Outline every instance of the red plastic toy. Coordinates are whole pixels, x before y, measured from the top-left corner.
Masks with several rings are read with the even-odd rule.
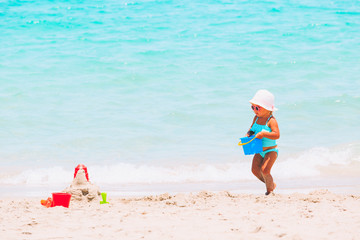
[[[89,180],[87,168],[85,165],[81,164],[80,164],[75,168],[74,177],[75,178],[77,173],[79,169],[83,169],[85,171],[85,175],[88,182]]]

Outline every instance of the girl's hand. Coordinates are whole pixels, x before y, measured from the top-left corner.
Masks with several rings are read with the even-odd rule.
[[[259,132],[256,136],[256,138],[261,139],[264,137],[264,133],[263,132]]]
[[[246,135],[246,137],[249,137],[254,135],[254,131],[250,130],[249,130]]]

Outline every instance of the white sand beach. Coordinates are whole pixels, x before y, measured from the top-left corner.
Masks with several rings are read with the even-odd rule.
[[[308,193],[274,194],[270,196],[266,196],[258,194],[235,194],[227,191],[217,192],[200,191],[196,193],[166,194],[137,197],[108,197],[109,204],[100,204],[96,202],[87,202],[72,200],[69,208],[59,207],[47,208],[41,205],[39,198],[0,198],[0,233],[1,239],[108,239],[209,239],[320,239],[359,239],[360,219],[360,195],[344,194],[336,194],[326,190],[316,190]]]

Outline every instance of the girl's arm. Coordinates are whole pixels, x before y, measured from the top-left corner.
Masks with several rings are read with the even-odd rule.
[[[252,122],[252,123],[249,129],[246,134],[246,137],[249,137],[250,136],[250,132],[249,134],[251,128],[252,128],[253,125],[255,121],[256,117],[255,115]]]
[[[264,131],[257,134],[256,137],[262,139],[264,137],[274,140],[279,139],[280,137],[280,133],[279,129],[278,124],[275,118],[271,118],[268,123],[269,128],[270,126],[271,132],[266,132]]]

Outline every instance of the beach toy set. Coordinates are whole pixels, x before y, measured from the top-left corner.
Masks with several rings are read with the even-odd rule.
[[[67,193],[57,192],[59,193],[52,193],[52,198],[49,197],[47,200],[41,200],[41,205],[42,205],[48,208],[51,207],[61,206],[67,208],[69,207],[71,196],[71,194]]]
[[[97,186],[94,190],[89,191],[89,186],[93,187],[94,185],[89,182],[89,177],[87,168],[84,164],[79,164],[75,169],[74,174],[74,178],[71,186],[62,192],[58,192],[52,193],[52,198],[49,197],[45,200],[41,200],[41,205],[42,205],[48,208],[50,207],[61,206],[67,208],[69,208],[71,198],[76,199],[74,200],[79,200],[77,195],[78,189],[77,187],[81,187],[80,190],[85,190],[83,192],[90,193],[95,191],[95,194],[91,195],[91,199],[96,199],[98,198],[93,196],[99,196],[101,195],[102,199],[99,204],[108,204],[106,198],[108,194],[104,192],[100,193],[100,192]],[[85,187],[87,189],[82,189]],[[72,195],[72,193],[76,195]],[[74,190],[75,185],[75,191]]]
[[[240,143],[239,141],[238,145],[243,147],[243,150],[245,155],[250,155],[262,152],[263,151],[262,140],[255,137],[256,136],[250,136],[252,137],[248,137],[240,138]]]

